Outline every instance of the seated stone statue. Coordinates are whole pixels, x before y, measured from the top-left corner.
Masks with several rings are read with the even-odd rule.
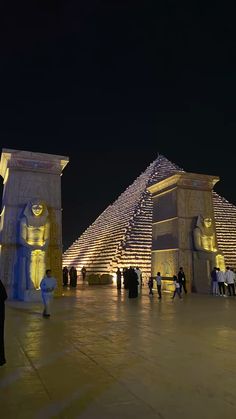
[[[193,232],[194,238],[194,246],[196,250],[204,251],[209,252],[217,252],[216,238],[215,231],[213,226],[212,219],[208,217],[203,218],[200,214],[197,219],[197,222]]]
[[[196,225],[193,231],[194,242],[194,246],[195,250],[201,251],[209,254],[210,258],[210,254],[214,255],[214,264],[221,269],[224,270],[225,265],[224,261],[224,257],[219,251],[217,247],[216,235],[214,226],[211,217],[204,217],[199,215],[197,219]]]
[[[41,280],[44,276],[46,268],[46,250],[48,246],[49,238],[49,229],[48,212],[45,204],[41,201],[39,199],[28,202],[23,213],[23,217],[20,221],[20,226],[19,239],[21,246],[21,261],[20,266],[21,270],[20,274],[21,282],[20,287],[21,285],[22,290],[26,289],[39,289]]]

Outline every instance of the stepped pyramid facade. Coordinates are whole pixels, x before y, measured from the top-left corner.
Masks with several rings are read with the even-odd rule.
[[[160,154],[155,161],[125,190],[113,204],[109,206],[81,236],[63,253],[63,265],[68,267],[75,266],[79,273],[83,265],[86,267],[88,273],[98,273],[102,274],[107,273],[114,274],[118,267],[139,266],[142,271],[144,277],[150,276],[151,272],[152,221],[152,197],[147,187],[176,173],[184,170],[179,167],[168,160]],[[236,206],[232,205],[225,199],[213,192],[213,197],[217,237],[219,250],[224,254],[226,265],[236,267]]]

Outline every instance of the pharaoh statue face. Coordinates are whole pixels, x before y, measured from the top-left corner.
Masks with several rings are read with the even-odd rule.
[[[204,220],[204,224],[206,228],[210,228],[212,224],[212,219],[210,218],[205,218]]]
[[[41,215],[43,211],[43,205],[40,203],[36,203],[38,204],[33,204],[31,208],[32,210],[32,212],[36,217]]]

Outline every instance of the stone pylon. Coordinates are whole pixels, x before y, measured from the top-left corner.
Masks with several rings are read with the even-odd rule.
[[[152,276],[156,275],[157,271],[161,271],[162,277],[167,279],[171,278],[178,273],[180,266],[184,267],[184,271],[187,276],[187,287],[189,291],[191,290],[205,293],[210,291],[211,281],[211,272],[215,266],[225,270],[223,254],[222,256],[218,250],[216,233],[212,190],[215,184],[219,181],[220,177],[193,173],[179,172],[149,187],[149,191],[152,193],[153,201],[152,242]],[[207,226],[204,226],[203,219],[207,219]],[[199,224],[201,219],[203,225]]]
[[[27,151],[3,149],[0,164],[0,173],[4,180],[0,226],[0,241],[1,245],[0,266],[0,272],[1,278],[7,289],[9,297],[25,300],[36,299],[39,277],[36,286],[32,280],[32,273],[43,267],[52,270],[52,275],[56,277],[58,282],[57,295],[61,295],[62,279],[62,237],[61,196],[61,173],[69,161],[68,157]],[[44,208],[43,214],[37,213],[37,204],[40,208],[41,203]],[[31,210],[35,204],[35,215]]]

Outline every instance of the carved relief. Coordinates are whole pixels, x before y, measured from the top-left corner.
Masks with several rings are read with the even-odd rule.
[[[49,241],[49,230],[48,213],[47,208],[44,202],[35,199],[27,203],[20,221],[19,241],[20,245],[19,254],[19,272],[21,272],[21,277],[19,277],[19,297],[25,289],[30,289],[32,288],[39,289],[41,280],[44,276],[46,268],[45,257],[46,259],[46,253]]]
[[[22,170],[39,171],[61,174],[61,166],[60,161],[49,161],[36,159],[29,160],[31,159],[22,159],[18,157],[14,156],[9,162],[9,167],[12,168],[17,168]]]
[[[176,270],[178,266],[178,252],[176,251],[167,251],[163,252],[159,251],[160,252],[153,252],[152,255],[152,275],[156,275],[157,272],[160,271],[162,276],[172,277],[176,272]]]

